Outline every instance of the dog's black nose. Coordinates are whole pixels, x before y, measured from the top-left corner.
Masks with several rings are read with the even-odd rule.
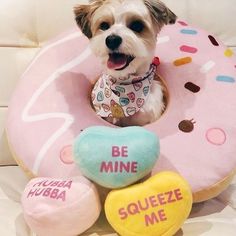
[[[118,48],[121,44],[122,42],[122,38],[120,36],[112,34],[113,35],[109,35],[106,39],[106,44],[109,49],[114,50]]]

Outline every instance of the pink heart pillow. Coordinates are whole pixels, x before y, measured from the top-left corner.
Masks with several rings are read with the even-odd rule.
[[[37,178],[33,179],[28,183],[22,196],[22,202],[25,220],[33,231],[39,236],[74,236],[82,233],[92,226],[100,215],[101,207],[99,197],[95,186],[88,180],[81,176],[64,180],[60,179],[44,178]]]

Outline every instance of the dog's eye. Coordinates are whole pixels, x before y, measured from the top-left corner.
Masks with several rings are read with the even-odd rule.
[[[140,33],[144,30],[144,26],[145,27],[143,22],[138,20],[131,22],[129,26],[130,29],[135,32]]]
[[[100,29],[104,31],[110,28],[110,27],[109,23],[105,22],[102,22],[99,27]]]

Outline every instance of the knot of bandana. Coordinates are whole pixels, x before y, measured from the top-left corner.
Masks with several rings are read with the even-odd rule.
[[[96,83],[93,89],[92,94],[92,102],[95,109],[98,115],[102,117],[110,117],[119,118],[131,116],[138,112],[143,106],[150,92],[150,87],[154,78],[156,73],[157,67],[160,63],[159,58],[155,57],[152,63],[148,72],[143,76],[137,76],[129,75],[129,77],[125,79],[120,78],[116,79],[107,74],[103,74]],[[129,80],[129,83],[125,82]]]

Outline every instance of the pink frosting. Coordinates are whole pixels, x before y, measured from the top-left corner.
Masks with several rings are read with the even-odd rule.
[[[202,30],[194,28],[181,21],[172,26],[166,26],[159,36],[156,52],[161,61],[159,68],[159,73],[166,81],[170,97],[168,107],[166,111],[159,121],[146,126],[147,130],[155,131],[160,138],[161,148],[161,156],[157,164],[154,168],[153,173],[163,170],[173,170],[178,172],[187,179],[191,186],[193,192],[203,190],[217,183],[231,173],[236,168],[236,108],[236,62],[235,57],[225,53],[226,49],[219,41]],[[23,75],[19,85],[15,92],[10,105],[7,126],[7,130],[10,144],[17,156],[35,175],[53,177],[66,177],[80,175],[80,171],[72,161],[70,146],[77,135],[85,128],[96,125],[110,125],[97,116],[90,106],[89,95],[92,85],[101,73],[101,68],[97,59],[93,56],[88,48],[88,41],[76,28],[64,34],[45,46]]]

